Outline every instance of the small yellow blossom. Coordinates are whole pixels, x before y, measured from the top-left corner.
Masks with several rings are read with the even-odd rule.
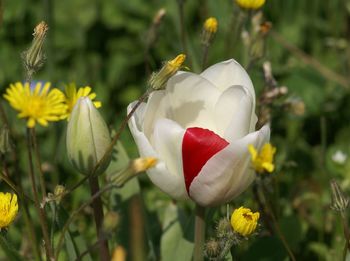
[[[69,119],[69,115],[70,115],[75,105],[79,98],[84,97],[89,97],[90,99],[93,103],[96,108],[100,108],[102,105],[101,101],[93,101],[95,99],[96,95],[94,92],[91,92],[92,89],[89,86],[81,87],[77,90],[76,84],[75,83],[71,83],[67,85],[66,84],[65,92],[66,96],[65,101],[68,107],[67,112],[67,113],[64,117]]]
[[[18,212],[17,194],[5,193],[0,192],[0,230],[7,227],[12,223],[16,216]]]
[[[59,121],[66,114],[67,106],[64,102],[65,98],[63,93],[59,90],[55,88],[50,90],[51,83],[47,82],[43,84],[39,81],[32,89],[28,82],[23,85],[20,81],[14,84],[11,84],[9,88],[7,88],[4,97],[15,110],[19,111],[18,118],[27,118],[27,127],[31,128],[35,127],[36,122],[44,126],[47,126],[49,121]]]
[[[169,78],[176,74],[176,73],[182,66],[186,58],[186,54],[180,54],[177,56],[172,60],[166,62],[159,72],[155,73],[152,74],[149,83],[153,90],[157,90],[164,89]]]
[[[236,0],[236,2],[241,8],[246,9],[254,9],[252,10],[258,9],[264,5],[265,1],[266,0]]]
[[[270,143],[266,143],[262,148],[259,153],[257,151],[252,144],[248,147],[250,154],[251,154],[253,167],[257,173],[261,173],[268,172],[270,173],[274,171],[275,167],[274,162],[273,164],[274,156],[274,155],[276,151],[276,147],[272,146]]]
[[[133,171],[137,173],[145,171],[153,167],[157,164],[157,159],[153,157],[146,157],[144,158],[140,158],[136,159],[131,162],[131,167],[133,170]]]
[[[231,218],[231,225],[234,231],[238,233],[243,236],[248,236],[254,232],[257,226],[258,221],[261,213],[257,212],[253,213],[249,208],[240,207],[233,212]]]
[[[210,33],[213,34],[217,32],[218,25],[218,21],[217,20],[215,17],[211,17],[207,19],[206,20],[203,27],[205,28],[203,29]]]

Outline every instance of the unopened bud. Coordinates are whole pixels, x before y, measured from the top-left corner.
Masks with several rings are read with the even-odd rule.
[[[203,26],[202,35],[202,44],[205,46],[209,46],[215,35],[217,31],[218,25],[217,19],[215,17],[211,17],[207,19],[206,20]]]
[[[213,258],[218,257],[221,252],[221,248],[220,244],[217,240],[213,239],[210,239],[210,240],[206,242],[205,247],[205,255],[208,259],[212,259]]]
[[[153,24],[155,25],[159,25],[166,14],[166,12],[165,8],[161,8],[161,10],[160,8],[154,17],[153,20]]]
[[[86,175],[93,174],[98,175],[104,172],[108,166],[111,158],[110,154],[103,162],[99,162],[105,154],[111,143],[111,137],[107,126],[104,120],[89,98],[87,97],[83,97],[79,99],[74,107],[69,120],[67,130],[67,136],[66,141],[68,157],[73,166],[81,173]],[[98,163],[99,163],[98,169],[95,169]]]
[[[332,199],[331,208],[334,210],[341,212],[345,211],[348,208],[349,204],[349,197],[346,195],[344,193],[339,186],[335,180],[331,180],[330,183],[332,194]]]
[[[155,166],[157,162],[157,159],[152,157],[147,157],[145,158],[140,158],[132,160],[128,166],[123,170],[111,178],[111,181],[115,183],[116,185],[121,186],[125,184],[128,181],[139,174]]]
[[[9,130],[7,126],[5,125],[1,128],[0,133],[0,153],[3,154],[4,154],[12,150],[12,146],[9,135]]]
[[[217,237],[221,238],[226,237],[232,232],[232,230],[230,222],[227,218],[223,218],[221,219],[220,219],[216,227],[216,233]]]
[[[167,81],[168,83],[169,78],[176,74],[176,73],[182,66],[186,58],[186,55],[182,54],[180,54],[172,60],[166,62],[163,66],[159,72],[155,73],[152,74],[150,80],[149,79],[149,84],[153,90],[157,90],[164,89],[166,86]]]
[[[41,68],[45,60],[45,56],[42,49],[44,42],[48,29],[48,27],[46,23],[42,21],[42,22],[37,25],[34,30],[33,36],[34,36],[32,43],[29,49],[22,54],[22,58],[24,62],[25,67],[28,72],[28,73],[32,74]]]

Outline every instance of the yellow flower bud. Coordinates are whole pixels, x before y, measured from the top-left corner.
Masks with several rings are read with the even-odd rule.
[[[258,211],[254,213],[248,208],[240,207],[234,211],[231,217],[231,225],[234,231],[238,233],[243,236],[248,236],[252,234],[255,230],[257,226],[260,215]]]
[[[217,32],[218,23],[216,18],[215,17],[211,17],[207,19],[206,20],[203,27],[204,29],[205,30],[210,33],[213,34]]]
[[[5,193],[0,192],[0,230],[4,228],[6,228],[12,223],[16,216],[18,212],[18,209],[17,194]]]
[[[268,172],[270,173],[274,171],[275,167],[274,162],[273,164],[274,156],[274,155],[276,151],[276,147],[272,146],[270,143],[266,143],[259,152],[255,149],[253,145],[249,145],[248,149],[251,155],[251,159],[252,161],[253,167],[257,173],[263,173]]]
[[[236,2],[241,8],[246,9],[254,9],[252,10],[258,9],[264,5],[265,4],[265,0],[236,0]]]
[[[176,72],[180,69],[184,62],[186,58],[186,54],[181,54],[177,56],[172,60],[166,62],[159,72],[155,73],[152,74],[150,79],[149,82],[150,85],[153,90],[157,90],[164,89],[169,78],[176,74]]]
[[[107,126],[104,120],[89,98],[87,97],[82,97],[77,102],[72,111],[67,129],[67,136],[66,141],[68,157],[73,166],[80,172],[87,175],[91,174],[97,164],[102,158],[109,147],[111,143],[111,137]],[[102,163],[95,172],[96,175],[101,174],[108,166],[110,161],[110,157]]]

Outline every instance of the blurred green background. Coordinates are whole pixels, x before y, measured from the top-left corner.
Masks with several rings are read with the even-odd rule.
[[[350,97],[349,93],[350,53],[350,0],[321,1],[317,0],[267,0],[262,10],[266,20],[272,22],[272,30],[284,39],[267,36],[266,56],[249,71],[258,93],[263,89],[264,83],[261,62],[267,60],[271,61],[274,75],[280,86],[288,86],[290,98],[302,100],[305,104],[305,114],[295,115],[284,109],[273,110],[272,126],[272,143],[277,146],[277,168],[274,187],[274,202],[280,225],[298,260],[338,260],[341,256],[344,241],[339,219],[336,213],[329,209],[330,199],[329,179],[335,178],[340,182],[345,191],[350,192]],[[50,27],[45,47],[47,59],[45,66],[34,78],[38,80],[51,81],[55,87],[63,88],[63,84],[74,81],[79,86],[90,85],[103,103],[101,111],[110,127],[116,130],[125,115],[126,106],[141,95],[146,89],[149,72],[159,69],[162,61],[168,60],[182,52],[178,0],[89,0],[42,0],[2,0],[2,21],[0,27],[0,86],[1,94],[12,82],[23,81],[24,71],[19,55],[30,45],[34,26],[44,19]],[[237,8],[231,0],[184,0],[185,21],[188,50],[187,64],[192,71],[200,72],[201,51],[200,38],[203,22],[210,16],[215,16],[219,23],[218,32],[209,51],[209,65],[233,57],[246,65],[242,42],[234,46],[232,57],[225,50],[225,45],[233,13],[237,13]],[[157,259],[161,255],[160,238],[165,209],[170,208],[171,200],[152,186],[146,177],[141,177],[143,199],[142,204],[149,218],[141,218],[147,225],[145,242],[140,257],[129,257],[134,260],[142,260],[146,256]],[[64,143],[64,123],[59,123],[58,127],[38,128],[43,161],[54,161],[55,168],[48,179],[53,188],[56,184],[73,185],[79,178],[66,161]],[[277,237],[266,237],[262,234],[233,252],[237,260],[285,260],[286,254]],[[154,16],[160,8],[165,8],[166,14],[158,29],[157,36],[152,38],[148,32]],[[15,113],[4,103],[14,129],[20,140],[24,133],[24,122],[16,120]],[[131,251],[129,230],[125,227],[120,228],[115,240]],[[122,141],[130,157],[137,157],[137,150],[127,130],[123,135]],[[80,190],[72,198],[72,202],[65,202],[68,211],[79,204],[88,195],[88,191]],[[133,212],[130,201],[125,201],[123,208],[116,207],[132,223]],[[244,204],[257,208],[251,197],[251,192],[247,191],[234,205]],[[84,230],[90,222],[82,217],[77,229]],[[12,233],[19,246],[20,229],[10,228]],[[24,153],[20,158],[21,169],[25,169],[27,159]],[[191,205],[185,204],[185,214],[190,217]],[[337,160],[336,152],[346,155],[345,160]],[[0,183],[1,190],[7,190],[6,184]],[[212,219],[208,226],[216,226]],[[213,219],[221,215],[213,214]]]

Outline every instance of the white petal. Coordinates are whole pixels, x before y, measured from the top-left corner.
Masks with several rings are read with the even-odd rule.
[[[160,154],[156,152],[143,132],[141,132],[136,121],[137,118],[133,115],[129,121],[129,128],[138,148],[141,157],[154,157],[159,159],[158,164],[146,172],[154,184],[159,187],[162,191],[168,194],[172,197],[178,199],[184,199],[188,198],[188,194],[185,190],[185,184],[184,186],[183,176],[173,175],[168,169],[164,161],[162,161]],[[133,104],[129,104],[128,111],[132,110],[131,109]]]
[[[182,151],[182,142],[185,131],[180,125],[175,122],[171,120],[165,119],[160,119],[155,123],[154,134],[154,147],[158,154],[160,159],[166,164],[168,170],[171,175],[176,176],[182,180],[182,188],[179,187],[179,193],[187,195],[184,178],[183,172]]]
[[[215,110],[216,116],[216,121],[219,135],[227,140],[227,141],[232,142],[237,139],[242,138],[250,132],[250,129],[252,113],[254,110],[253,98],[245,87],[241,86],[232,86],[224,91],[217,102]]]
[[[243,67],[239,63],[232,59],[226,61],[218,63],[208,68],[200,74],[205,78],[214,84],[218,88],[223,91],[233,85],[240,85],[246,87],[254,98],[255,100],[255,91],[253,85],[249,76]]]
[[[248,145],[252,144],[258,148],[262,147],[264,143],[268,142],[270,134],[270,130],[268,126],[264,126],[261,130],[250,134],[241,139],[234,142],[229,145],[221,151],[216,154],[205,164],[197,177],[195,177],[190,186],[190,196],[194,201],[203,206],[213,206],[228,202],[236,197],[247,188],[250,183],[254,180],[255,175],[250,165],[250,156],[248,150]]]
[[[169,99],[169,107],[167,115],[176,122],[180,124],[183,128],[198,127],[210,129],[216,132],[216,127],[214,117],[215,117],[214,112],[215,105],[221,93],[219,90],[208,81],[200,76],[189,72],[183,72],[172,77],[168,82],[166,90],[166,95]]]

